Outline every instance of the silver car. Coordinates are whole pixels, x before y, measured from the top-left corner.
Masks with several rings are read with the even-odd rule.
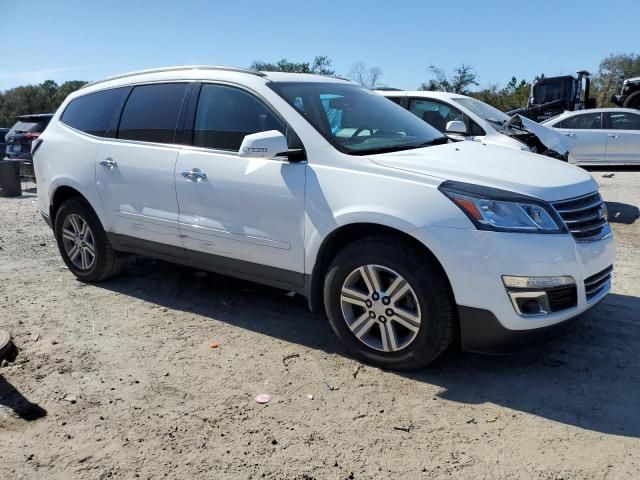
[[[546,126],[550,127],[567,137],[571,143],[569,162],[582,165],[599,165],[603,164],[634,165],[640,164],[640,111],[634,109],[616,108],[602,108],[579,111],[566,112],[542,123]]]

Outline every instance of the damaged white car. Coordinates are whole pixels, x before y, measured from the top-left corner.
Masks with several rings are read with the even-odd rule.
[[[422,91],[405,91],[390,89],[377,92],[410,111],[417,116],[451,138],[479,141],[484,143],[537,153],[567,161],[570,143],[561,135],[549,128],[519,115],[510,116],[490,105],[471,97],[455,93]]]

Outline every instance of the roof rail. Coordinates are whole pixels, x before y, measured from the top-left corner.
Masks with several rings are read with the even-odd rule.
[[[135,71],[109,77],[88,83],[81,88],[82,89],[98,84],[118,79],[134,76],[153,73],[189,70],[213,70],[226,71],[251,74],[262,77],[267,76],[262,72],[243,68],[222,66],[200,65],[187,65],[183,66],[178,66],[157,68]]]

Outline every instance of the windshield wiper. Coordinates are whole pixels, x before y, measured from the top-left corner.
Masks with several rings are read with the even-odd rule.
[[[366,155],[373,154],[390,153],[398,151],[408,150],[443,144],[450,142],[447,136],[441,136],[443,137],[438,137],[432,140],[415,144],[408,144],[374,148],[359,150],[353,150],[348,153],[354,155]]]

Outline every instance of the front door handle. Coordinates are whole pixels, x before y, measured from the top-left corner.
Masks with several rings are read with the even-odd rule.
[[[115,168],[117,168],[117,162],[113,160],[113,159],[109,157],[104,160],[102,160],[99,164],[111,170]]]
[[[568,132],[563,134],[566,136],[569,137],[575,137],[576,135],[574,133]]]
[[[181,174],[185,179],[199,183],[207,179],[207,175],[199,169],[197,168],[193,168],[192,170],[183,172]]]
[[[609,139],[610,138],[614,138],[614,139],[619,137],[619,135],[615,134],[608,134]]]

